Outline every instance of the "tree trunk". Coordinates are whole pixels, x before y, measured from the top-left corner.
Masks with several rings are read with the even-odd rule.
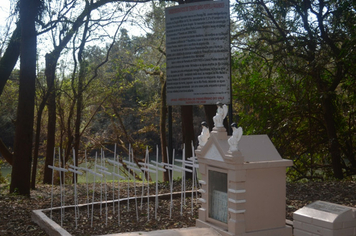
[[[335,114],[335,112],[333,103],[331,95],[324,95],[322,98],[323,117],[326,125],[327,133],[329,141],[328,146],[330,153],[331,157],[331,161],[334,174],[334,177],[338,179],[343,179],[343,173],[342,169],[341,160],[340,148],[337,135],[335,119],[334,120]]]
[[[168,163],[168,159],[166,149],[167,145],[166,132],[166,125],[167,113],[166,94],[166,82],[164,78],[163,79],[163,74],[162,71],[160,76],[161,86],[161,100],[160,119],[160,132],[161,148],[162,162],[164,163]],[[169,181],[168,171],[164,172],[163,173],[163,182],[165,182]]]
[[[45,73],[47,81],[48,87],[49,98],[48,99],[48,126],[46,156],[44,171],[44,176],[43,183],[51,184],[52,175],[52,171],[47,167],[53,163],[53,153],[55,145],[56,116],[56,103],[55,80],[55,74],[56,66],[62,50],[64,49],[75,33],[84,22],[83,19],[94,9],[96,9],[110,1],[111,0],[101,0],[96,2],[92,4],[87,3],[84,10],[82,12],[77,18],[73,24],[71,29],[67,31],[66,35],[61,41],[59,45],[50,53],[46,55],[46,66]],[[68,155],[68,153],[65,154]]]
[[[18,23],[17,26],[12,35],[10,41],[6,50],[0,60],[0,95],[1,95],[6,84],[7,80],[8,80],[20,54],[20,50],[21,30],[20,23]],[[1,139],[0,141],[0,153],[11,166],[13,162],[13,155],[2,141]]]
[[[334,102],[335,90],[340,81],[342,76],[340,74],[342,71],[342,67],[338,67],[338,71],[334,79],[330,86],[330,84],[322,80],[319,68],[314,68],[312,75],[316,79],[318,91],[320,95],[321,100],[322,112],[323,119],[325,123],[328,139],[329,140],[328,144],[328,148],[331,156],[331,160],[332,168],[334,173],[334,177],[338,179],[343,179],[343,174],[341,161],[341,157],[340,146],[337,135],[336,122],[336,111],[334,106]]]
[[[13,155],[6,146],[0,138],[0,153],[11,166],[13,163]]]
[[[3,56],[0,60],[0,96],[2,93],[6,83],[10,76],[13,69],[16,64],[17,61],[20,54],[20,50],[21,30],[20,23],[18,23],[16,28],[13,33],[10,39],[10,41],[6,50]]]
[[[36,129],[35,140],[34,155],[32,167],[31,190],[36,188],[36,179],[37,169],[38,157],[39,147],[40,137],[41,127],[42,115],[46,102],[47,98],[45,97],[44,97],[39,107],[37,114]]]
[[[78,160],[79,160],[78,156],[80,144],[80,128],[82,115],[83,101],[83,82],[85,78],[86,72],[87,63],[83,59],[83,52],[85,47],[87,35],[88,33],[88,27],[90,16],[89,12],[88,14],[85,23],[84,31],[83,33],[81,42],[78,53],[78,59],[80,68],[79,69],[78,83],[77,94],[77,100],[75,128],[74,142],[75,156],[75,165],[78,165]]]
[[[48,165],[53,165],[53,156],[55,145],[55,141],[56,119],[56,100],[55,77],[55,71],[57,63],[60,53],[51,53],[46,55],[46,66],[45,73],[47,81],[48,89],[48,105],[47,103],[48,111],[48,117],[47,138],[46,157],[44,169],[44,173],[43,184],[52,184],[52,170],[48,168]]]
[[[83,82],[85,74],[85,67],[84,62],[80,62],[80,71],[78,79],[78,84],[77,101],[76,114],[75,129],[74,142],[75,156],[75,160],[77,166],[78,164],[78,155],[80,144],[80,129],[82,113],[83,101]]]
[[[15,136],[14,149],[14,156],[12,170],[10,189],[11,193],[16,192],[21,195],[30,195],[31,156],[32,152],[33,121],[34,119],[34,107],[36,72],[36,36],[35,21],[39,4],[39,0],[20,0],[20,21],[21,27],[20,70],[20,76],[19,97],[17,115]]]
[[[181,114],[182,124],[183,142],[185,146],[185,155],[186,159],[193,156],[192,155],[194,150],[192,148],[192,141],[194,145],[195,140],[193,120],[193,106],[181,106]],[[186,176],[187,180],[192,178],[192,173],[188,172],[186,172]]]
[[[78,80],[78,86],[76,103],[76,117],[74,131],[74,143],[75,161],[75,165],[78,166],[79,157],[78,159],[78,157],[80,145],[80,129],[82,113],[83,101],[83,82],[85,75],[85,61],[82,61],[81,57],[83,56],[79,55],[79,62],[80,66]],[[74,173],[73,178],[73,183],[74,181],[74,175],[78,175]],[[68,143],[69,147],[70,143]]]

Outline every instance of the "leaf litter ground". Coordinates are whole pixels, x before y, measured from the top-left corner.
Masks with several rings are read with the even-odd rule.
[[[64,228],[73,235],[99,235],[122,232],[146,231],[163,229],[180,228],[195,226],[195,222],[199,205],[195,201],[193,215],[191,215],[190,198],[187,198],[187,203],[184,207],[183,212],[183,216],[180,215],[180,199],[175,199],[171,220],[169,216],[169,208],[170,200],[159,200],[158,218],[154,220],[154,202],[150,202],[150,220],[147,220],[147,206],[145,202],[141,210],[138,208],[139,219],[137,222],[136,211],[134,205],[130,204],[130,211],[127,210],[127,202],[121,203],[121,224],[118,226],[117,209],[117,203],[116,205],[115,214],[112,214],[112,204],[108,204],[108,221],[106,225],[106,209],[104,203],[102,206],[102,212],[100,216],[100,207],[95,208],[93,228],[90,225],[90,217],[87,216],[87,208],[80,208],[80,216],[77,229],[75,229],[74,211],[66,209],[63,224]],[[30,198],[19,196],[12,194],[8,194],[8,186],[4,185],[0,187],[0,235],[47,235],[37,224],[31,222],[31,210],[51,208],[51,185],[38,185],[37,190],[32,190]],[[352,181],[332,182],[287,183],[286,210],[286,218],[292,221],[292,216],[293,212],[317,200],[321,200],[352,207],[356,207],[356,197],[355,193],[356,186],[356,182]],[[83,203],[87,202],[86,187],[85,183],[78,185],[78,195],[79,203]],[[73,204],[73,185],[66,185],[66,205]],[[60,206],[60,191],[59,186],[55,186],[54,191],[53,206]],[[122,199],[127,197],[127,184],[122,182],[120,194]],[[160,183],[160,193],[165,193],[169,192],[169,184]],[[53,219],[60,224],[60,216],[59,211],[53,211]],[[112,199],[112,186],[109,182],[107,186],[108,194],[108,200]],[[97,184],[95,196],[95,202],[100,198],[100,184]],[[175,182],[174,187],[174,191],[181,191],[180,182]],[[151,194],[155,193],[154,185],[151,185],[150,190]],[[130,195],[133,196],[133,184],[131,184]],[[142,196],[140,192],[136,192],[138,196]],[[141,203],[138,199],[138,205],[140,208]],[[117,188],[115,195],[117,198]],[[138,191],[142,188],[137,188]],[[92,195],[90,195],[90,202]]]

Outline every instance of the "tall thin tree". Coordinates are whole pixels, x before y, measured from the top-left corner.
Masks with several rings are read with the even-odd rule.
[[[19,98],[17,114],[15,137],[13,163],[11,179],[10,192],[16,192],[22,195],[30,195],[30,178],[31,170],[32,148],[33,125],[34,115],[35,82],[36,78],[36,36],[35,21],[38,14],[40,4],[40,0],[20,0],[20,14],[21,36],[20,59],[20,77]]]

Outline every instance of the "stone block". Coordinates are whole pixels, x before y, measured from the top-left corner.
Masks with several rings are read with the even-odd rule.
[[[293,214],[293,225],[295,230],[294,235],[297,236],[303,236],[307,234],[325,236],[346,236],[355,235],[356,227],[356,208],[348,207],[340,205],[322,201],[317,201],[300,209]]]

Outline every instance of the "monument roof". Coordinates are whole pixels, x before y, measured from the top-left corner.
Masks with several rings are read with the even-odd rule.
[[[253,168],[257,167],[256,165],[271,166],[269,167],[280,166],[290,166],[293,161],[282,159],[282,158],[268,136],[264,134],[260,135],[243,135],[240,140],[238,144],[238,151],[232,152],[229,151],[229,145],[227,141],[230,136],[227,136],[226,131],[222,131],[222,129],[211,131],[210,137],[206,144],[202,147],[200,147],[197,151],[201,152],[202,156],[207,159],[216,161],[225,162],[239,162],[249,164],[246,168]]]

